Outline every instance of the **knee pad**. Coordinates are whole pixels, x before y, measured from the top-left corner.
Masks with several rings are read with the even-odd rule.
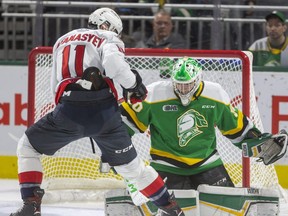
[[[41,154],[35,150],[31,144],[30,143],[28,138],[26,134],[24,132],[24,134],[20,139],[18,142],[17,151],[17,156],[20,157],[39,157]]]
[[[36,171],[42,172],[42,168],[41,164],[40,159],[41,154],[35,150],[31,144],[30,143],[25,133],[20,139],[18,143],[17,149],[18,165],[18,173],[29,171],[33,170]]]
[[[127,179],[131,182],[137,184],[139,190],[145,188],[149,185],[158,177],[158,173],[150,166],[145,166],[144,162],[137,157],[135,159],[128,164],[123,165],[119,166],[115,166],[114,168],[123,178]]]
[[[143,161],[141,161],[137,156],[135,159],[130,162],[130,163],[118,166],[114,166],[114,170],[115,169],[117,173],[119,173],[122,177],[130,180],[131,179],[135,179],[139,178],[139,177],[143,171],[145,167],[145,165]]]

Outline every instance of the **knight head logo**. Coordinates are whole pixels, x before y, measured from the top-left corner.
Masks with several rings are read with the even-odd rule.
[[[191,139],[200,134],[203,133],[199,128],[204,127],[208,127],[208,124],[206,120],[203,115],[202,115],[198,112],[192,109],[190,109],[181,116],[177,121],[177,132],[179,139],[179,146],[182,147],[186,146]]]

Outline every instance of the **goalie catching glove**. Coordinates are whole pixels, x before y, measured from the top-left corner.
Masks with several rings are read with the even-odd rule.
[[[272,135],[268,133],[261,134],[256,131],[252,129],[248,132],[247,137],[242,144],[243,156],[246,157],[256,157],[260,159],[257,161],[263,161],[264,164],[267,165],[271,164],[283,157],[287,150],[288,136],[287,132],[285,130],[281,130],[278,134]]]
[[[123,88],[123,96],[126,102],[130,104],[134,104],[138,102],[141,102],[146,98],[147,94],[147,90],[145,86],[142,82],[142,78],[141,77],[137,71],[132,69],[131,71],[135,74],[136,78],[136,81],[135,85],[131,88],[127,89]]]

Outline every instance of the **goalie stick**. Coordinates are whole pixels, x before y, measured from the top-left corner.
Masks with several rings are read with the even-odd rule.
[[[93,137],[89,137],[91,145],[93,155],[94,154],[96,153],[93,139],[91,138]]]
[[[99,171],[102,173],[109,173],[111,168],[109,164],[107,162],[103,162],[102,158],[98,159],[100,160],[99,163]],[[96,154],[95,148],[95,144],[92,137],[89,137],[91,145],[92,153],[95,154]]]

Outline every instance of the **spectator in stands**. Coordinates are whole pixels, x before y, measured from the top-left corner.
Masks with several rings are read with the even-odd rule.
[[[267,37],[262,38],[254,42],[248,49],[253,52],[254,57],[253,64],[255,66],[288,66],[288,40],[285,34],[287,29],[286,20],[284,14],[278,11],[273,11],[265,17],[266,21],[266,29]]]
[[[134,38],[124,33],[121,34],[121,39],[124,43],[125,44],[125,48],[134,48],[136,46],[136,42]]]
[[[166,11],[162,9],[160,9],[154,16],[153,23],[152,21],[153,30],[153,34],[148,39],[145,43],[144,47],[149,48],[158,48],[179,49],[185,49],[189,48],[186,45],[184,38],[180,34],[172,32],[173,28],[173,24],[171,19],[171,15]]]
[[[141,34],[139,33],[141,32],[135,32],[135,34],[133,33],[134,34],[130,36],[130,35],[123,33],[121,35],[121,39],[124,43],[125,44],[125,48],[140,48],[145,47],[144,42],[142,41],[140,36],[136,35],[136,33],[139,34],[137,33]]]

